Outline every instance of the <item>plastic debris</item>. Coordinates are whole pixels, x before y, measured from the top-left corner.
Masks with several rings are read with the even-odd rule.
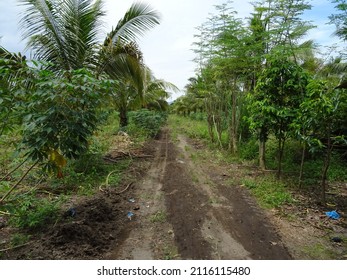
[[[127,215],[127,216],[129,219],[130,221],[134,215],[134,213],[130,211],[129,211]]]
[[[335,219],[333,220],[338,220],[340,217],[340,215],[335,211],[329,211],[331,212],[326,212],[326,215],[330,218]]]
[[[342,243],[344,241],[339,237],[333,237],[331,240],[334,242],[338,243]]]
[[[135,203],[135,199],[133,198],[131,198],[127,200],[130,201],[128,202]]]
[[[74,208],[70,208],[67,212],[68,216],[73,217],[75,217],[77,212],[76,213],[76,209]]]

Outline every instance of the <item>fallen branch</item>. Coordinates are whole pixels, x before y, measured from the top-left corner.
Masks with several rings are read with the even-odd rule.
[[[119,195],[123,193],[128,190],[128,188],[134,183],[132,182],[130,183],[129,183],[125,189],[119,192],[114,193],[117,195]],[[105,185],[106,184],[102,184],[99,186],[99,190],[102,192],[104,192],[104,189],[101,187]]]
[[[111,175],[117,171],[119,170],[115,170],[111,172],[110,172],[106,178],[105,184],[107,188],[109,185],[109,178]]]
[[[32,243],[34,242],[32,241],[24,244],[23,244],[12,247],[6,248],[4,249],[0,249],[0,252],[4,252],[8,251],[22,247],[23,247]]]
[[[133,186],[133,182],[132,182],[130,183],[129,183],[125,189],[120,192],[117,192],[116,195],[119,195],[123,193],[128,190],[128,189],[132,184]]]

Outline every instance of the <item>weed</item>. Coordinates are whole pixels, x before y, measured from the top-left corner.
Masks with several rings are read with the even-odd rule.
[[[258,156],[259,149],[258,146],[258,140],[254,138],[252,139],[251,139],[247,142],[241,143],[239,150],[239,155],[241,159],[246,160],[255,160]]]
[[[17,233],[11,236],[11,246],[13,247],[20,246],[26,243],[27,243],[30,238],[30,236],[28,235],[23,234],[19,233]]]
[[[333,251],[327,248],[322,244],[318,243],[316,243],[316,244],[304,246],[303,248],[303,252],[308,255],[310,259],[323,260],[330,259],[334,258],[334,254],[335,255]]]
[[[129,132],[133,132],[139,129],[148,137],[154,137],[159,133],[161,126],[165,123],[167,116],[165,113],[160,113],[144,109],[134,112],[132,112],[128,115],[130,115],[130,123],[131,123]]]
[[[158,212],[152,215],[151,214],[150,221],[153,223],[164,223],[166,221],[167,217],[167,215],[165,211],[158,211]]]
[[[37,198],[33,195],[26,195],[18,206],[16,201],[16,206],[12,208],[13,214],[10,219],[10,223],[14,225],[19,228],[38,229],[52,223],[56,221],[58,214],[60,202],[59,200],[41,199]]]
[[[197,184],[198,182],[199,184],[199,180],[200,181],[198,176],[196,175],[198,174],[192,173],[191,174],[191,178],[193,182]]]
[[[272,177],[268,176],[269,177],[265,177],[257,179],[243,179],[242,183],[248,188],[250,189],[253,194],[257,197],[261,205],[267,208],[277,208],[286,203],[292,203],[293,201],[292,197],[285,185],[285,184],[279,181]]]
[[[175,246],[171,246],[167,245],[164,248],[164,259],[167,260],[172,260],[176,258],[177,258],[178,254],[178,251],[176,247]]]
[[[218,204],[219,202],[218,198],[214,197],[210,197],[209,199],[209,203],[212,205]]]

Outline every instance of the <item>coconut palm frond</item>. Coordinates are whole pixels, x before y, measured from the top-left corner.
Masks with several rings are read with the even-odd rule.
[[[98,42],[98,34],[100,31],[102,26],[101,21],[101,17],[105,14],[102,9],[104,4],[101,0],[97,1],[93,4],[91,0],[67,0],[60,6],[61,12],[61,19],[64,25],[63,29],[64,31],[64,38],[65,44],[69,51],[68,55],[74,69],[80,68],[89,63],[93,63],[95,48]]]
[[[65,69],[70,69],[67,57],[66,47],[63,38],[64,38],[62,30],[61,22],[57,8],[56,1],[50,0],[21,0],[22,5],[27,6],[27,8],[21,20],[20,25],[21,29],[24,30],[22,38],[27,39],[33,36],[42,36],[50,40],[51,44],[56,46],[57,53],[55,53],[55,58],[61,57],[64,62],[64,65],[60,65]],[[39,43],[43,41],[47,42],[47,40],[41,40],[36,38],[29,43],[29,46],[32,47],[37,51],[36,56],[41,59],[49,58],[53,59],[52,52],[46,53],[44,52],[48,50]],[[53,60],[52,63],[57,62]]]
[[[118,23],[116,27],[110,32],[104,42],[104,45],[115,44],[119,42],[126,44],[130,42],[135,41],[147,31],[159,24],[160,19],[160,15],[148,5],[141,3],[134,3],[129,9],[124,16]]]
[[[63,1],[51,0],[20,0],[23,5],[27,7],[20,24],[22,30],[24,39],[29,39],[27,47],[35,49],[35,57],[39,59],[49,61],[56,64],[57,68],[62,68],[68,70],[81,68],[91,63],[95,58],[95,48],[98,38],[97,36],[102,26],[101,22],[101,18],[104,14],[102,9],[104,1],[100,0],[95,1],[89,0],[67,0]]]

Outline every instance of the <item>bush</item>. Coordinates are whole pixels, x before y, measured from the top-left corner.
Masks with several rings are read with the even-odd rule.
[[[241,144],[239,150],[239,155],[241,159],[246,160],[254,160],[258,158],[259,152],[259,147],[258,140],[254,138],[253,138],[248,141]]]
[[[138,129],[142,130],[144,133],[151,137],[155,137],[159,132],[163,124],[166,122],[167,118],[167,114],[159,112],[151,111],[145,109],[133,112],[130,113],[130,126],[133,125],[135,126],[134,130]]]
[[[13,215],[10,221],[10,223],[20,228],[27,229],[38,229],[52,223],[57,219],[59,211],[59,202],[46,199],[39,199],[32,196],[25,196],[21,202],[19,206],[13,207]]]

